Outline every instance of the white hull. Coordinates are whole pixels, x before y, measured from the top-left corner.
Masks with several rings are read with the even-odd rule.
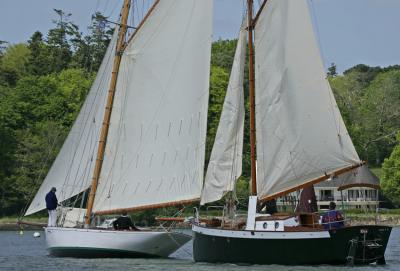
[[[121,231],[69,228],[49,227],[45,229],[47,247],[51,255],[59,256],[86,257],[167,257],[191,239],[191,236],[179,233],[160,231]]]

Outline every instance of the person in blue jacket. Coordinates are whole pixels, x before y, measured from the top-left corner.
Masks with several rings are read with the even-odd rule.
[[[56,188],[54,187],[52,187],[49,193],[48,192],[45,198],[46,203],[46,207],[48,211],[49,216],[48,223],[48,227],[56,227],[57,217],[56,209],[58,205],[58,201],[55,192],[56,192]]]
[[[334,210],[336,209],[336,205],[334,202],[330,202],[329,209],[329,211],[325,213],[322,217],[322,222],[325,229],[338,229],[344,227],[344,219],[340,211]]]

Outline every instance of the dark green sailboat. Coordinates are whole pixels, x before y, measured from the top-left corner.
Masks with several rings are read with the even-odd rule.
[[[270,215],[258,213],[257,207],[262,203],[346,173],[355,171],[364,164],[360,159],[350,138],[325,75],[324,69],[314,32],[307,0],[269,0],[264,2],[257,14],[253,15],[253,0],[248,0],[248,22],[242,26],[223,110],[208,168],[202,193],[201,205],[221,199],[229,191],[234,195],[236,179],[241,175],[244,119],[243,90],[244,67],[246,51],[246,31],[248,35],[249,60],[250,128],[252,182],[247,217],[240,219],[229,202],[222,217],[208,220],[195,217],[192,229],[194,233],[193,251],[194,261],[262,264],[352,264],[385,263],[384,254],[391,231],[390,227],[374,225],[337,227],[330,223],[322,225],[319,216],[313,213],[298,213],[294,216],[288,215]]]

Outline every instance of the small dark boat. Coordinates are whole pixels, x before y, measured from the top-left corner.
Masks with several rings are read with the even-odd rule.
[[[365,226],[350,226],[339,229],[327,230],[313,229],[302,227],[285,227],[285,231],[265,231],[231,230],[206,227],[198,225],[193,225],[192,229],[194,233],[193,250],[194,260],[198,262],[231,263],[295,265],[339,264],[367,264],[371,263],[386,264],[384,255],[391,231],[391,227],[371,225]]]
[[[253,0],[247,0],[247,21],[242,24],[225,100],[203,187],[201,205],[219,200],[230,192],[222,217],[205,222],[196,216],[192,227],[194,234],[193,251],[194,261],[207,262],[260,264],[306,265],[323,264],[351,264],[385,263],[384,254],[391,231],[390,227],[376,225],[346,226],[336,215],[335,220],[340,226],[329,224],[326,230],[315,213],[316,204],[303,212],[299,211],[293,216],[283,216],[260,214],[256,209],[263,203],[347,173],[351,175],[365,164],[358,156],[340,113],[325,73],[323,63],[314,31],[308,0],[264,0],[254,17],[253,10]],[[242,173],[242,157],[244,126],[244,67],[246,56],[246,33],[248,34],[249,64],[249,73],[251,188],[246,220],[242,220],[236,215],[234,206],[236,181]]]

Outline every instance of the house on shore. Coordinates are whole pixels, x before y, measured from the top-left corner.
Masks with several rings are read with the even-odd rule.
[[[375,210],[379,205],[379,201],[378,199],[380,186],[378,177],[365,165],[354,170],[344,174],[314,185],[315,194],[319,211],[329,209],[329,203],[333,201],[339,208],[342,207],[346,209],[366,209]],[[300,197],[300,192],[294,192],[277,200],[277,206],[280,211],[284,211],[293,210],[297,204]]]

